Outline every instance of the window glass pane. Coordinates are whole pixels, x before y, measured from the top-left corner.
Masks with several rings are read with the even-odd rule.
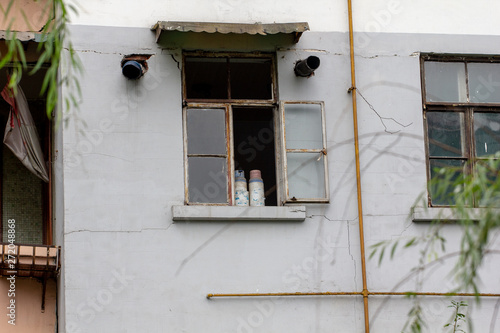
[[[227,70],[227,62],[226,58],[202,58],[188,57],[185,61],[185,72],[186,98],[191,99],[228,99]]]
[[[425,79],[426,101],[431,102],[467,102],[465,73],[465,64],[460,62],[451,62],[447,63],[443,62],[425,62]]]
[[[204,203],[227,203],[227,165],[226,158],[202,157],[188,157],[188,180],[189,202]]]
[[[430,170],[431,180],[429,188],[432,205],[453,205],[455,201],[454,198],[455,184],[463,174],[464,170],[464,160],[454,160],[430,159]]]
[[[476,171],[477,183],[481,185],[481,190],[477,192],[478,196],[476,198],[479,207],[500,207],[500,178],[498,169],[500,160],[480,160],[476,165]]]
[[[468,63],[468,73],[469,81],[470,101],[473,103],[500,103],[500,63]]]
[[[474,130],[475,142],[476,156],[481,157],[492,155],[500,151],[500,113],[482,113],[476,112],[474,115]]]
[[[459,157],[463,156],[465,135],[464,134],[464,114],[459,112],[426,112],[428,136],[429,150],[429,157]]]
[[[323,149],[323,138],[322,119],[321,104],[285,104],[285,123],[286,145],[286,149]]]
[[[188,154],[226,154],[225,111],[224,109],[187,109],[187,127],[188,149]]]
[[[272,99],[271,59],[236,58],[230,58],[230,65],[231,99]]]
[[[288,182],[289,198],[326,198],[324,160],[325,156],[321,153],[287,153],[287,178]]]

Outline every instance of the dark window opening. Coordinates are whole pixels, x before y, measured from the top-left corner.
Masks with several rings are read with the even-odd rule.
[[[254,100],[269,100],[273,98],[272,69],[272,62],[270,58],[232,58],[226,57],[214,58],[186,57],[185,62],[185,73],[186,99],[213,100],[243,99]]]
[[[225,58],[203,58],[187,57],[185,65],[186,98],[191,99],[227,99],[228,97],[227,62]]]
[[[247,180],[249,179],[250,170],[261,170],[262,177],[264,182],[265,198],[265,206],[277,206],[276,183],[275,151],[273,107],[233,107],[233,113],[234,166],[236,170],[244,170]]]

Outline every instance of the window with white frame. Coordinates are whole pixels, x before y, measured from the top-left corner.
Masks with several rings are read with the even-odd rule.
[[[426,131],[428,166],[428,180],[440,179],[443,168],[455,170],[455,177],[466,175],[476,176],[479,172],[484,173],[493,181],[498,177],[498,170],[490,170],[486,168],[486,161],[498,158],[500,151],[500,57],[470,57],[447,55],[423,55],[421,63],[422,67],[422,74],[423,106]],[[429,192],[429,205],[434,206],[449,206],[453,204],[447,192],[433,193],[432,188]],[[481,207],[481,201],[477,197],[471,205],[475,207]]]
[[[278,206],[288,202],[328,202],[328,185],[324,112],[324,104],[320,102],[305,101],[291,102],[279,102],[277,94],[275,55],[264,53],[253,54],[196,52],[183,54],[183,106],[186,204],[234,205],[234,170],[244,170],[248,180],[249,170],[260,170],[264,184],[265,206]]]

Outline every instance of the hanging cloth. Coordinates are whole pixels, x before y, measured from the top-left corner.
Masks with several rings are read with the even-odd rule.
[[[17,84],[17,95],[7,84],[2,91],[1,95],[4,99],[11,107],[5,130],[3,142],[14,154],[22,163],[24,166],[39,178],[46,182],[49,181],[48,171],[44,159],[37,130],[29,109],[26,98],[20,86]]]

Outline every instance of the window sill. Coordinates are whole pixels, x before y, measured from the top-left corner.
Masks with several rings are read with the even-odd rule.
[[[184,206],[178,205],[172,207],[173,221],[203,221],[212,222],[249,221],[290,222],[300,222],[305,220],[306,216],[306,210],[305,206],[262,207],[249,207],[227,206]]]
[[[445,222],[457,222],[463,220],[461,217],[456,215],[451,208],[441,207],[443,208],[433,208],[415,207],[412,214],[412,218],[413,222],[430,222],[438,220]],[[469,208],[468,210],[470,215],[475,220],[479,220],[481,212],[485,208]],[[495,209],[499,213],[500,215],[500,209]]]

